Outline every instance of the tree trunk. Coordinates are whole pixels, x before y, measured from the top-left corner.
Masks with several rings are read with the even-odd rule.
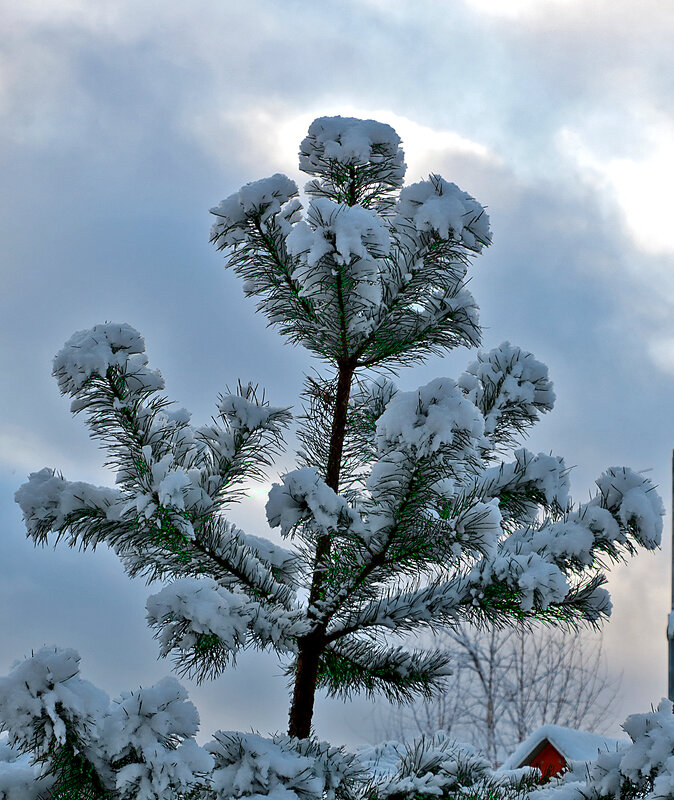
[[[310,736],[318,671],[319,661],[323,646],[322,640],[324,632],[320,631],[320,636],[316,633],[304,638],[300,643],[295,679],[294,689],[289,718],[288,735],[299,738],[306,738]]]
[[[292,702],[290,710],[288,735],[300,738],[306,738],[310,736],[319,664],[324,647],[325,626],[319,626],[315,631],[299,640],[299,647]],[[338,379],[326,475],[326,484],[338,493],[341,463],[346,427],[349,397],[355,366],[350,362],[339,363]],[[318,538],[309,601],[309,619],[312,615],[312,606],[322,597],[324,580],[323,564],[330,554],[330,537],[326,535]]]

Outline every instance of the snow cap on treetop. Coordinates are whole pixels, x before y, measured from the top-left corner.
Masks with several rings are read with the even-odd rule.
[[[483,246],[490,244],[492,236],[489,225],[489,218],[481,204],[455,184],[447,181],[437,174],[431,174],[428,180],[415,183],[402,189],[397,207],[398,218],[412,224],[417,231],[434,230],[444,239],[452,238],[475,252],[481,252]]]
[[[392,185],[402,185],[405,172],[404,153],[400,147],[401,139],[392,127],[387,124],[372,120],[336,116],[316,118],[310,125],[307,136],[300,145],[300,169],[310,174],[322,174],[327,171],[329,162],[337,162],[345,166],[362,166],[368,164],[387,163],[387,182]]]

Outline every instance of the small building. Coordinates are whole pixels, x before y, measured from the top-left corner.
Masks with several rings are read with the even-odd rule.
[[[511,770],[526,766],[536,767],[540,770],[542,783],[566,770],[569,762],[588,761],[595,760],[599,752],[614,751],[622,749],[631,744],[630,740],[613,738],[552,724],[545,724],[520,743],[510,757],[501,765],[500,770]]]

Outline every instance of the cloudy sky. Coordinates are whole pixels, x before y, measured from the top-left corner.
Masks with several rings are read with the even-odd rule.
[[[170,396],[205,422],[219,392],[240,378],[264,384],[273,405],[295,405],[309,359],[270,331],[208,242],[209,208],[244,183],[281,170],[298,180],[297,147],[313,117],[338,114],[374,118],[393,125],[404,140],[410,182],[437,171],[488,206],[495,243],[474,265],[471,289],[480,307],[486,348],[509,339],[549,365],[558,405],[537,427],[526,446],[566,457],[575,498],[585,500],[599,474],[611,464],[651,470],[669,511],[674,420],[674,242],[670,217],[674,164],[674,6],[655,0],[339,0],[328,3],[288,0],[161,2],[153,0],[23,0],[0,9],[0,276],[0,520],[0,673],[44,643],[75,647],[82,655],[82,673],[110,694],[154,682],[168,671],[144,622],[146,596],[153,590],[127,578],[112,554],[34,549],[27,541],[13,493],[30,471],[55,466],[71,480],[111,483],[104,460],[50,377],[52,356],[73,332],[104,321],[128,322],[144,334],[152,366],[162,369]],[[610,669],[624,678],[618,717],[646,709],[666,693],[666,616],[669,606],[669,540],[660,553],[639,556],[610,575],[615,614],[604,632]],[[186,682],[202,714],[202,741],[216,728],[269,731],[285,728],[288,700],[285,682],[273,657],[244,654],[236,670],[201,688]],[[314,721],[318,735],[353,745],[371,738],[371,705],[360,701],[348,705],[320,700]],[[438,375],[457,376],[473,354],[463,350],[401,374],[399,384],[408,390]],[[252,533],[265,534],[262,486],[230,518]],[[292,464],[290,455],[270,477]]]

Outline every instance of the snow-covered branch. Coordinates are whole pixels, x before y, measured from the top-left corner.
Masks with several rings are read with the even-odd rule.
[[[533,355],[505,341],[488,352],[479,351],[476,358],[458,379],[458,384],[468,397],[482,412],[485,422],[485,434],[494,446],[509,446],[517,442],[530,426],[537,422],[540,414],[553,409],[555,398],[547,367],[535,359]]]

